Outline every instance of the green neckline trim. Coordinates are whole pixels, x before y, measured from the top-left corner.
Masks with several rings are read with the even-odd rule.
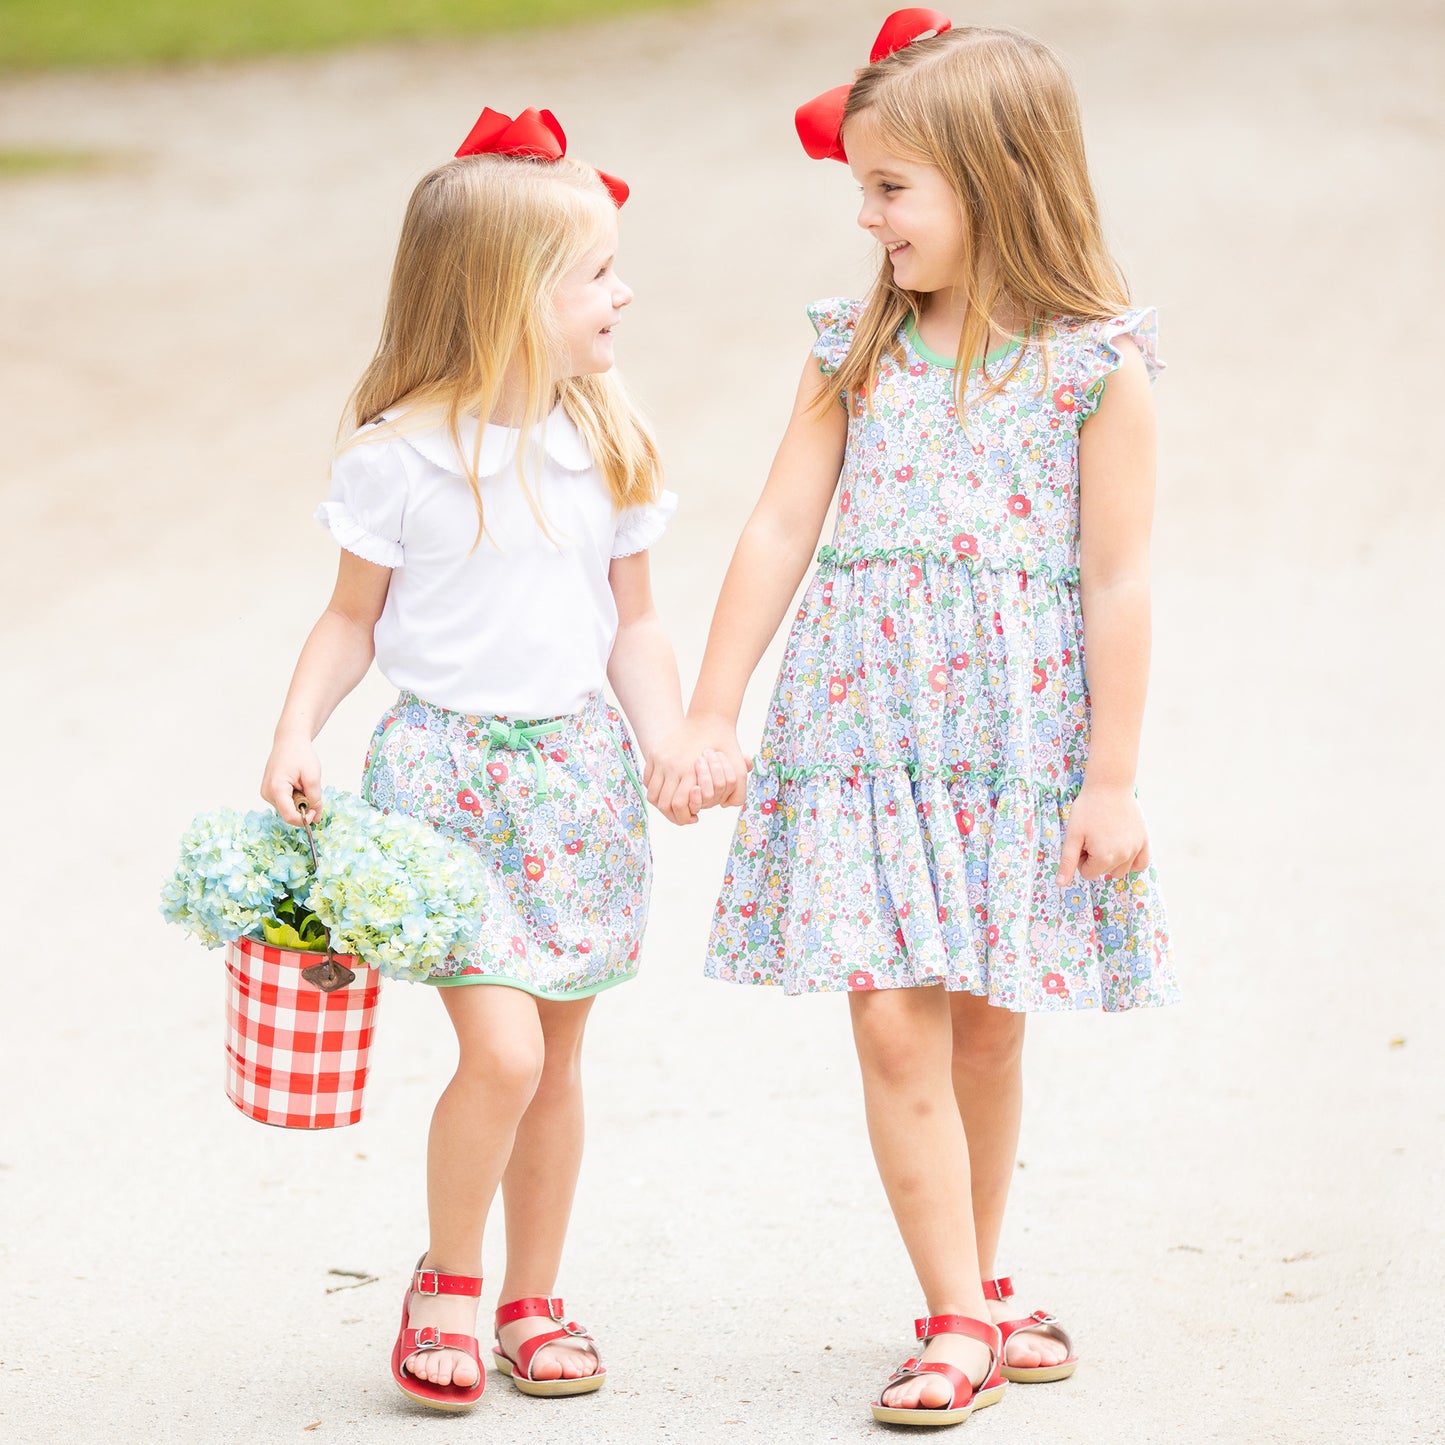
[[[1053,584],[1078,582],[1080,574],[1077,566],[1057,569],[1047,564],[1025,562],[1022,558],[988,558],[916,547],[902,547],[882,549],[839,549],[829,544],[819,550],[816,560],[819,564],[846,567],[907,560],[928,560],[963,565],[971,574],[981,570],[1018,573],[1045,578]]]
[[[933,365],[950,370],[958,370],[956,358],[946,357],[930,348],[918,335],[916,316],[910,316],[904,328],[910,343],[921,358]],[[975,363],[969,370],[976,370],[1003,359],[1019,349],[1022,341],[1015,339],[985,354],[982,363]]]
[[[786,782],[808,781],[816,777],[830,775],[843,779],[859,776],[870,777],[882,773],[903,772],[914,782],[924,777],[944,777],[953,782],[974,782],[982,784],[995,793],[1010,785],[1020,785],[1045,795],[1073,799],[1082,783],[1065,787],[1055,783],[1031,778],[1001,768],[994,770],[973,770],[961,763],[942,765],[915,762],[886,762],[822,763],[786,765],[755,757],[754,774],[765,774]]]

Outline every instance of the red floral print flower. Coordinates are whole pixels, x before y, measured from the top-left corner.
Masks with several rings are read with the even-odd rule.
[[[1075,393],[1071,384],[1063,384],[1056,388],[1053,395],[1054,406],[1060,411],[1071,412],[1076,409]]]
[[[1058,997],[1068,997],[1068,991],[1066,981],[1061,974],[1054,972],[1044,975],[1042,982],[1045,991],[1051,995]]]
[[[510,941],[510,945],[514,953],[520,957],[524,957],[526,952],[525,945],[521,937],[514,935]]]
[[[487,764],[486,771],[494,783],[500,784],[506,781],[508,774],[508,770],[505,764],[499,761],[494,761]]]
[[[760,806],[760,812],[766,815],[769,815],[777,811],[778,803],[775,798],[767,798]]]
[[[969,809],[960,807],[956,812],[955,818],[958,829],[961,835],[966,836],[972,832],[976,821],[975,816]]]
[[[847,514],[851,509],[851,492],[846,490],[841,495],[839,505],[840,513]]]
[[[561,763],[566,761],[567,755],[564,749],[558,748],[551,751],[550,758],[554,761]]]
[[[847,689],[843,678],[837,674],[830,679],[829,688],[829,704],[841,701],[847,696]]]
[[[876,986],[871,972],[866,970],[856,970],[847,977],[847,986],[850,991],[873,991]]]
[[[909,590],[921,583],[923,574],[921,568],[918,564],[914,563],[910,567],[907,577],[907,581],[906,585]]]
[[[948,671],[941,663],[933,667],[928,675],[931,688],[938,693],[945,690],[948,684]]]
[[[909,464],[895,470],[895,477],[899,482],[906,483],[912,479],[913,475],[913,468]]]
[[[953,549],[958,557],[978,558],[980,551],[976,535],[965,533],[961,533],[954,536],[951,544]]]
[[[986,931],[986,940],[989,945],[995,945],[999,942],[1000,934],[999,928],[995,925],[990,925]]]
[[[950,665],[956,670],[961,670],[966,669],[969,665],[969,655],[966,653],[961,653],[954,656],[950,661]]]
[[[547,871],[545,865],[540,857],[534,854],[524,855],[523,862],[523,870],[529,880],[536,881],[542,878]]]
[[[1039,693],[1047,686],[1048,676],[1046,669],[1042,665],[1034,664],[1033,675],[1032,692]]]
[[[1011,514],[1020,518],[1028,517],[1032,509],[1030,500],[1022,494],[1012,494],[1007,501],[1007,507]]]
[[[741,905],[739,911],[743,917],[750,918],[754,916],[757,910],[757,905],[756,901],[750,901]]]
[[[482,812],[480,801],[474,792],[470,789],[463,789],[457,795],[458,806],[463,810],[478,815]]]
[[[891,800],[885,804],[885,811],[888,816],[896,816],[897,812],[896,804]]]
[[[582,845],[581,839],[571,839],[564,846],[564,851],[571,855],[575,855],[581,851]]]
[[[886,616],[881,620],[880,629],[887,641],[892,642],[896,640],[896,626],[891,616]]]
[[[592,945],[589,939],[584,938],[579,941],[576,946],[578,952],[585,954],[591,951]]]

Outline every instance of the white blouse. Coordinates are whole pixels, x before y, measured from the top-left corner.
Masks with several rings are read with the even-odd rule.
[[[377,665],[392,684],[438,706],[464,713],[534,719],[574,713],[605,686],[607,664],[617,631],[617,611],[607,576],[611,559],[643,551],[660,537],[676,507],[676,496],[664,490],[658,502],[618,511],[577,427],[558,405],[522,448],[522,469],[550,536],[532,514],[517,466],[520,430],[487,424],[480,442],[479,479],[486,531],[477,546],[477,511],[461,460],[475,445],[477,420],[462,420],[460,454],[444,425],[416,431],[386,426],[401,414],[387,413],[364,429],[335,456],[330,497],[315,514],[343,547],[365,560],[392,569],[389,591],[374,633]]]

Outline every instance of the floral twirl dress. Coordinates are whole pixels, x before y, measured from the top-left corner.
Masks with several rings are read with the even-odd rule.
[[[781,985],[788,993],[943,985],[1012,1010],[1124,1009],[1170,1003],[1177,997],[1167,923],[1153,868],[1125,879],[1055,883],[1071,803],[1082,784],[1090,729],[1079,586],[1079,431],[1121,359],[1110,338],[1129,335],[1156,373],[1154,311],[1139,309],[1108,322],[1058,321],[1026,354],[1000,394],[974,403],[988,385],[979,369],[970,374],[963,426],[956,412],[951,364],[904,331],[901,362],[884,357],[869,408],[858,396],[843,398],[850,414],[835,528],[796,616],[732,846],[711,932],[706,974],[722,980]],[[807,308],[819,335],[814,351],[825,375],[835,372],[850,347],[861,304],[833,299]],[[996,379],[1014,362],[1006,348],[985,363]]]

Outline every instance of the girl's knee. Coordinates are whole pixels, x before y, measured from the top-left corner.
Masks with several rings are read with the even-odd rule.
[[[540,1039],[496,1037],[473,1041],[463,1047],[458,1063],[457,1076],[484,1089],[496,1104],[525,1108],[537,1091],[544,1073],[545,1053]]]
[[[853,1018],[855,1045],[864,1077],[892,1087],[921,1081],[925,1083],[937,1069],[939,1052],[915,1025],[921,1021],[906,1017],[906,1010],[882,1004],[855,1008]]]
[[[977,1006],[955,1011],[952,1061],[955,1072],[992,1076],[1017,1068],[1021,1060],[1024,1041],[1025,1015],[981,1003]]]

